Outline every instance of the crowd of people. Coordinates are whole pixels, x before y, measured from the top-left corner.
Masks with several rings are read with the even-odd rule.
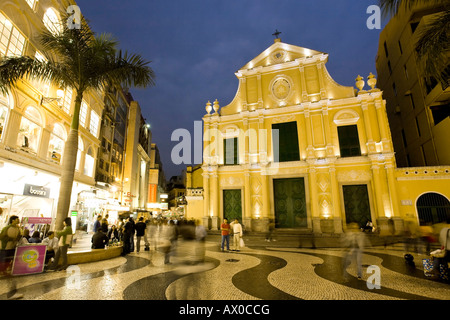
[[[206,230],[199,221],[183,219],[178,220],[162,218],[146,218],[142,216],[136,220],[131,216],[119,219],[118,225],[108,225],[106,217],[98,216],[94,224],[93,229],[94,233],[91,240],[93,249],[102,249],[111,244],[118,243],[122,244],[122,255],[124,256],[132,252],[140,252],[143,244],[145,251],[156,250],[164,254],[164,264],[170,264],[172,259],[177,259],[189,263],[196,263],[204,260],[204,244],[207,234]]]

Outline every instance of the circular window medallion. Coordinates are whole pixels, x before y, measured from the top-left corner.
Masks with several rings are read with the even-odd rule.
[[[291,86],[288,80],[283,78],[280,78],[273,83],[272,88],[272,92],[275,97],[280,100],[284,100],[288,97],[291,90]]]
[[[286,55],[286,51],[282,50],[280,50],[273,52],[271,55],[271,59],[273,63],[280,63],[285,61]]]

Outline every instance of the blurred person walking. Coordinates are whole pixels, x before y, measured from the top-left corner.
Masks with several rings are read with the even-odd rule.
[[[343,262],[343,275],[346,280],[348,279],[348,274],[346,270],[349,265],[353,262],[356,262],[357,278],[362,280],[362,256],[365,248],[368,244],[368,242],[365,234],[358,225],[357,223],[350,223],[347,229],[343,239],[343,244],[348,250],[344,257]]]

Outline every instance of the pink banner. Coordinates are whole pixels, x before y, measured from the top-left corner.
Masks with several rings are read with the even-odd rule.
[[[43,271],[45,260],[46,251],[47,245],[26,245],[24,246],[17,247],[13,263],[12,275],[24,275],[29,274],[40,273]]]
[[[51,224],[52,220],[52,218],[44,217],[23,217],[22,222],[22,223],[33,224]]]

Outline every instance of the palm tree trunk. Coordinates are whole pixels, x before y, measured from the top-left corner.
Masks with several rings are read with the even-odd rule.
[[[55,230],[62,230],[64,219],[68,217],[75,171],[78,147],[78,137],[79,117],[83,93],[84,92],[78,92],[75,101],[74,112],[71,126],[66,143],[64,148],[63,157],[62,170],[60,182],[60,187],[55,224]],[[73,230],[75,231],[76,226],[73,226]]]

